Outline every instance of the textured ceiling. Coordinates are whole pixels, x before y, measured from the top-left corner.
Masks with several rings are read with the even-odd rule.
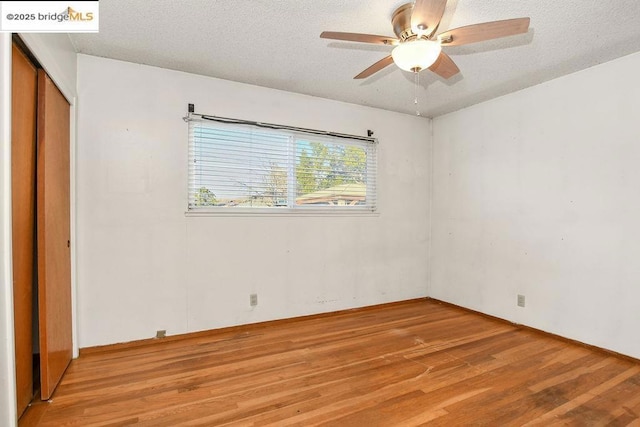
[[[100,32],[96,34],[72,34],[71,38],[78,52],[177,70],[412,114],[416,114],[414,76],[392,65],[364,81],[351,78],[389,53],[391,47],[319,39],[322,30],[367,33],[393,36],[390,20],[392,12],[406,1],[385,0],[100,0]],[[423,116],[436,116],[632,53],[640,51],[640,0],[449,0],[440,30],[482,22],[531,16],[531,27],[527,34],[465,46],[444,48],[462,71],[447,82],[426,70],[419,74],[418,107]]]

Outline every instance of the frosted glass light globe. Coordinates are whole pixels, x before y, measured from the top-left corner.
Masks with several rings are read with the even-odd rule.
[[[398,67],[406,71],[417,72],[429,67],[436,61],[439,56],[441,51],[441,47],[439,43],[433,41],[421,39],[402,43],[393,49],[392,56],[395,63]]]

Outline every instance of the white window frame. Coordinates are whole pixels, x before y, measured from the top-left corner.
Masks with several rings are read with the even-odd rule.
[[[278,125],[251,122],[240,120],[199,115],[191,113],[185,119],[189,124],[187,173],[188,177],[187,190],[187,208],[184,215],[191,216],[254,216],[258,215],[277,216],[315,215],[320,216],[378,216],[377,171],[378,139],[370,137],[363,137]],[[297,181],[295,167],[288,167],[287,172],[288,183],[294,182],[294,185],[288,185],[287,207],[243,207],[219,206],[195,207],[191,205],[192,196],[191,191],[196,188],[191,167],[194,163],[195,156],[194,139],[191,130],[196,123],[200,124],[210,122],[214,128],[216,121],[222,122],[227,126],[231,123],[240,126],[250,125],[275,130],[282,135],[289,135],[288,151],[295,159],[296,144],[300,136],[306,135],[329,144],[353,145],[365,148],[366,154],[366,197],[364,205],[345,206],[313,205],[308,206],[295,204]]]

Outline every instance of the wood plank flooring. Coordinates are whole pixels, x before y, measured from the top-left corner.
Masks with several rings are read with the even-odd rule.
[[[275,425],[280,426],[448,426],[471,425],[503,426],[540,425],[613,426],[640,425],[640,363],[552,337],[431,300],[420,300],[294,321],[215,332],[184,339],[85,354],[72,362],[51,402],[33,405],[21,422],[21,426],[174,426],[178,425],[229,426]]]

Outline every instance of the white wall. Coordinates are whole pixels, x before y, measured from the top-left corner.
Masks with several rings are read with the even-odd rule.
[[[391,112],[194,75],[79,54],[78,227],[78,279],[80,346],[84,347],[153,337],[159,328],[175,334],[337,310],[426,296],[428,232],[428,182],[429,120]],[[371,128],[379,140],[379,216],[357,217],[185,217],[187,172],[187,127],[183,120],[189,102],[195,104],[197,112],[215,115],[363,135]],[[259,305],[252,310],[249,306],[249,293],[258,292]]]
[[[433,153],[432,270],[429,296],[635,357],[640,357],[640,191],[640,87],[637,83],[640,67],[639,53],[434,119]],[[516,294],[526,295],[526,308],[516,308]]]
[[[16,426],[15,375],[15,360],[13,338],[13,286],[11,248],[11,172],[10,168],[11,146],[11,33],[0,34],[1,45],[0,52],[0,80],[2,87],[0,99],[2,100],[0,124],[0,133],[2,137],[0,173],[0,188],[2,188],[0,203],[2,207],[0,239],[3,254],[0,258],[0,273],[1,281],[0,292],[2,296],[0,308],[0,426]],[[76,88],[76,54],[67,34],[25,34],[21,36],[30,50],[67,97],[72,105],[72,115],[74,110],[73,104]],[[75,135],[75,117],[72,117],[72,155]],[[77,340],[74,339],[75,353],[77,354]]]

